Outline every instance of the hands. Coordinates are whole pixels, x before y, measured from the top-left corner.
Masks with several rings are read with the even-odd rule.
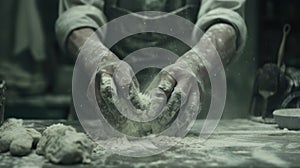
[[[178,116],[179,120],[177,123],[177,127],[182,127],[190,124],[191,118],[196,116],[199,109],[199,105],[200,101],[198,83],[193,72],[187,63],[182,60],[163,69],[150,86],[147,93],[150,94],[150,97],[146,96],[140,92],[138,83],[132,71],[130,66],[126,63],[119,60],[107,61],[99,66],[95,81],[96,81],[96,95],[101,111],[109,122],[115,126],[120,131],[128,135],[137,136],[146,135],[149,133],[159,133],[169,127]],[[181,110],[190,113],[179,116],[177,115]],[[145,116],[150,122],[142,122]],[[127,115],[124,117],[124,111]]]
[[[137,122],[134,119],[140,120],[142,115],[136,113],[141,113],[141,111],[147,107],[148,101],[141,101],[146,97],[139,93],[139,86],[131,67],[126,63],[122,61],[110,51],[102,44],[101,40],[94,36],[89,36],[94,33],[93,29],[85,28],[73,31],[68,39],[68,43],[67,45],[69,53],[75,60],[77,60],[85,72],[82,77],[90,80],[90,83],[87,89],[87,97],[93,105],[95,102],[100,108],[103,115],[110,124],[112,126],[118,130],[128,135],[137,136],[145,135],[150,130],[148,124]],[[138,116],[132,120],[126,118],[132,118],[132,116]],[[77,54],[81,54],[81,56],[77,58]],[[96,97],[96,103],[94,98],[92,97]],[[130,115],[124,115],[125,113]]]
[[[185,54],[174,64],[163,69],[149,87],[148,92],[152,90],[151,108],[149,109],[157,113],[162,111],[162,115],[156,119],[156,121],[160,127],[153,132],[158,132],[163,128],[171,123],[179,112],[181,110],[188,113],[197,113],[200,107],[200,98],[195,95],[202,95],[201,102],[203,97],[209,97],[205,91],[208,86],[207,85],[208,74],[207,69],[218,68],[214,66],[214,59],[219,59],[219,55],[224,65],[228,64],[232,59],[236,52],[237,40],[235,29],[230,24],[219,23],[221,24],[216,24],[210,27],[194,48]],[[181,121],[189,124],[188,117]],[[194,53],[195,49],[198,53]]]
[[[100,107],[102,112],[104,112],[108,120],[112,123],[124,123],[126,119],[119,112],[132,112],[136,108],[140,109],[145,108],[142,103],[139,93],[139,85],[137,80],[133,72],[131,67],[125,62],[118,59],[112,52],[108,51],[107,54],[107,59],[99,64],[95,80],[95,89],[97,101]]]
[[[201,58],[192,51],[188,52],[183,56],[174,64],[164,68],[154,80],[148,89],[146,93],[150,94],[150,99],[139,92],[139,85],[131,68],[128,64],[120,60],[100,42],[91,45],[98,50],[92,51],[85,59],[87,63],[84,67],[97,67],[97,72],[94,79],[95,90],[97,102],[100,107],[101,111],[109,122],[113,124],[120,131],[125,133],[132,132],[128,135],[144,135],[149,132],[156,133],[160,132],[173,123],[174,119],[180,118],[180,127],[185,124],[189,124],[189,115],[178,116],[181,109],[190,112],[191,116],[198,112],[200,104],[199,89],[202,91],[202,83],[205,78],[205,69]],[[203,37],[195,48],[206,56],[209,56],[211,50],[221,51],[222,61],[227,62],[227,55],[231,55],[235,50],[235,31],[230,25],[223,24],[213,27],[206,32],[207,36]],[[149,118],[155,118],[152,122],[144,123],[134,119],[130,120],[124,116],[123,112],[140,116],[146,115]],[[231,32],[226,37],[223,31]],[[215,48],[211,48],[211,43],[215,44]],[[226,50],[227,45],[232,48]],[[139,116],[135,119],[142,119]],[[97,56],[101,55],[100,60]],[[222,31],[218,30],[222,27]]]
[[[170,65],[163,69],[149,86],[147,92],[151,94],[151,98],[150,113],[161,113],[153,122],[152,127],[152,131],[156,133],[160,132],[165,129],[173,123],[176,118],[179,118],[178,122],[177,127],[182,127],[191,124],[189,121],[193,121],[191,117],[195,117],[198,113],[200,106],[200,93],[199,88],[201,81],[199,80],[189,64],[185,60],[180,59],[174,64]],[[179,112],[183,112],[184,114],[179,115]]]

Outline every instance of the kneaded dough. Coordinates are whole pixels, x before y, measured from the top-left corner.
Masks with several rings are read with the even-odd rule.
[[[33,139],[30,135],[21,133],[22,134],[18,134],[22,136],[12,141],[10,145],[10,153],[14,156],[24,156],[30,153],[32,148],[33,140]]]
[[[41,136],[39,132],[34,129],[30,128],[24,128],[23,125],[23,120],[19,119],[10,119],[1,127],[0,128],[0,152],[5,152],[10,151],[11,155],[16,156],[23,156],[28,155],[31,151],[31,149],[35,147]]]
[[[42,137],[37,145],[36,153],[44,156],[52,162],[58,164],[66,164],[85,163],[89,163],[94,146],[94,144],[85,134],[76,132],[74,128],[70,126],[66,126],[62,124],[56,124],[49,127],[42,133]]]

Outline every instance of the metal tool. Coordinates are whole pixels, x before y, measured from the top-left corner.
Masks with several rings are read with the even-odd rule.
[[[283,36],[281,44],[278,53],[277,63],[268,63],[258,70],[255,81],[250,111],[251,119],[262,122],[267,123],[275,123],[273,116],[273,111],[277,109],[288,108],[295,108],[300,107],[300,70],[296,68],[287,66],[283,64],[284,52],[286,44],[287,37],[291,30],[291,26],[287,24],[283,27]]]
[[[0,81],[0,124],[1,126],[4,120],[4,116],[5,104],[5,98],[6,82],[4,81]]]

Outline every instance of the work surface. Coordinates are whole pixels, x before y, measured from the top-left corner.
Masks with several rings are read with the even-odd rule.
[[[0,154],[0,167],[72,167],[76,168],[105,167],[230,167],[234,166],[239,167],[300,167],[300,131],[295,131],[281,130],[275,125],[268,125],[257,123],[247,120],[222,120],[213,135],[205,142],[200,142],[197,136],[204,121],[197,121],[190,134],[174,147],[164,153],[154,156],[143,158],[133,158],[125,157],[110,153],[100,149],[94,151],[92,158],[94,160],[89,164],[80,164],[68,166],[56,165],[50,163],[42,156],[36,155],[34,151],[28,156],[20,158],[18,157],[13,157],[8,153]],[[35,128],[39,131],[43,131],[46,127],[55,123],[63,123],[74,126],[79,131],[83,131],[78,122],[54,121],[28,120],[24,122],[26,126]]]

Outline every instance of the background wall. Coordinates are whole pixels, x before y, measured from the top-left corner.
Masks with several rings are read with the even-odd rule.
[[[226,71],[228,88],[226,105],[223,116],[225,118],[240,118],[247,117],[252,93],[252,89],[257,61],[258,53],[258,31],[259,33],[258,26],[259,8],[258,4],[259,0],[247,0],[246,3],[246,22],[248,29],[248,39],[246,47],[242,56],[237,60],[227,67]]]

